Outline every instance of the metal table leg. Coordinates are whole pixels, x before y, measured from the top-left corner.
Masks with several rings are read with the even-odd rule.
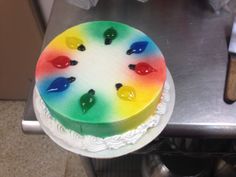
[[[91,159],[86,157],[80,156],[80,159],[85,170],[87,177],[96,177],[96,173],[92,162]]]

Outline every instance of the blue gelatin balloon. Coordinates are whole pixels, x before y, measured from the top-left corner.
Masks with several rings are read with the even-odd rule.
[[[146,41],[138,41],[140,42],[135,42],[131,45],[129,51],[128,49],[126,53],[129,55],[134,54],[132,53],[137,54],[142,53],[146,48],[148,44],[148,42]]]
[[[67,89],[68,87],[69,89],[70,83],[71,83],[75,81],[75,77],[71,77],[67,78],[63,77],[59,77],[55,79],[50,85],[47,90],[47,92],[61,92]]]

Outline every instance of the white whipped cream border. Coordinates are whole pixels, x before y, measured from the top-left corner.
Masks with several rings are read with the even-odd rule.
[[[46,128],[56,137],[60,139],[64,142],[75,148],[81,149],[82,150],[86,150],[90,152],[97,152],[105,150],[118,149],[122,147],[127,145],[134,144],[147,132],[149,128],[152,128],[157,126],[162,115],[166,113],[168,104],[170,100],[170,85],[166,80],[160,102],[158,105],[156,110],[152,116],[142,124],[135,129],[129,131],[122,134],[112,136],[104,138],[94,137],[96,136],[85,135],[83,136],[76,132],[72,130],[67,129],[54,118],[51,115],[45,104],[39,95],[39,94],[36,88],[37,93],[34,102],[35,106],[41,110],[37,118],[42,125]]]

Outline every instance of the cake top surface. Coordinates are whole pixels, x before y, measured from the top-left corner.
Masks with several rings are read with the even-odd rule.
[[[156,44],[146,35],[142,32],[125,24],[108,21],[97,21],[93,22],[84,23],[68,29],[53,39],[43,51],[39,58],[36,68],[36,85],[42,98],[51,111],[72,120],[89,123],[99,123],[116,122],[133,116],[151,104],[161,92],[166,78],[166,68],[164,58]]]

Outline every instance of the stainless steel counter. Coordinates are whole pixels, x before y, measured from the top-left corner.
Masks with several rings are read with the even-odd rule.
[[[88,21],[99,20],[110,20],[122,22],[138,28],[147,34],[158,44],[166,59],[167,65],[174,79],[176,90],[176,102],[172,118],[163,132],[162,136],[193,136],[211,138],[223,138],[236,137],[236,103],[231,105],[226,104],[223,100],[225,82],[227,66],[227,55],[226,35],[230,30],[230,25],[233,19],[230,14],[224,13],[220,15],[216,15],[208,10],[202,1],[188,0],[167,0],[163,1],[151,0],[147,3],[141,3],[135,0],[100,0],[97,6],[90,10],[84,10],[71,5],[61,0],[57,0],[54,4],[53,9],[46,33],[45,38],[44,46],[55,36],[69,27]],[[23,131],[43,133],[36,121],[32,106],[32,96],[30,95],[26,108],[23,122]]]

